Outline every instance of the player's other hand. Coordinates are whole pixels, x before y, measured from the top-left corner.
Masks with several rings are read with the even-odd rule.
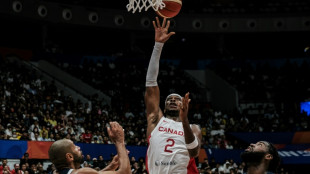
[[[118,122],[110,122],[110,127],[107,128],[108,134],[113,143],[124,143],[124,131],[121,125],[120,126]]]
[[[180,118],[182,122],[186,120],[188,118],[188,114],[189,104],[191,100],[190,98],[189,100],[189,92],[187,92],[183,98],[182,96],[182,103],[179,104],[180,110]]]
[[[163,21],[161,25],[158,17],[156,17],[156,21],[153,21],[153,25],[155,30],[155,41],[158,42],[165,43],[170,37],[171,36],[175,34],[175,32],[168,32],[168,30],[170,26],[170,21],[165,18],[164,17]]]
[[[110,167],[114,169],[112,170],[116,170],[119,166],[119,156],[117,155],[115,155],[112,160],[110,164],[112,166]],[[127,150],[127,154],[131,153],[129,152],[131,151]]]

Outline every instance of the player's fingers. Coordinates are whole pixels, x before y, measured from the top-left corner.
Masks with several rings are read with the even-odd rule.
[[[110,122],[110,126],[113,132],[115,130],[116,126],[115,122]]]
[[[168,38],[169,37],[175,34],[175,32],[171,32],[168,34]]]
[[[186,95],[187,99],[188,104],[190,102],[189,93],[189,91]]]
[[[158,29],[159,28],[161,27],[160,22],[158,17],[156,17],[157,25]]]
[[[122,126],[117,122],[115,122],[115,127],[120,130],[123,130]]]
[[[118,154],[114,156],[114,158],[117,162],[119,158],[119,156],[118,158]]]
[[[172,21],[168,20],[166,27],[168,30],[170,28],[171,22]]]
[[[112,133],[111,132],[111,128],[109,127],[107,127],[107,131],[109,136],[110,137]]]
[[[154,29],[157,29],[156,22],[154,21],[152,21]]]
[[[166,24],[169,22],[169,20],[167,21],[167,18],[165,18],[163,19],[162,26],[164,28],[166,27]],[[167,21],[167,22],[166,21]]]
[[[164,28],[169,29],[170,25],[170,20],[168,20],[166,24],[166,27]]]

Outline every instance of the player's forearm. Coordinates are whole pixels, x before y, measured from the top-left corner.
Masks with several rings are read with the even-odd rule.
[[[189,144],[194,141],[195,137],[189,123],[188,119],[187,118],[182,121],[184,132],[185,140],[186,144]]]
[[[159,64],[161,52],[164,44],[159,42],[155,42],[155,43],[149,64],[148,66],[146,78],[146,83],[145,102],[146,106],[147,116],[148,123],[152,123],[152,124],[158,121],[159,107],[159,102],[160,98],[159,93],[159,88],[157,83],[157,79],[159,70]]]
[[[164,43],[156,42],[155,43],[151,57],[148,67],[146,78],[146,87],[158,86],[157,81],[157,80],[159,69],[159,63],[160,57]]]
[[[190,157],[196,157],[198,154],[199,147],[197,141],[198,143],[197,136],[196,138],[190,126],[188,119],[187,118],[182,121],[184,132],[185,142],[187,146],[188,152],[189,150]]]
[[[125,144],[123,141],[122,143],[116,142],[115,144],[117,152],[118,152],[119,158],[119,166],[118,173],[122,174],[126,174],[131,173],[130,164],[129,158],[127,152],[125,145]]]
[[[115,171],[118,167],[118,165],[116,165],[111,162],[111,163],[104,168],[105,169],[100,170],[101,172],[108,171]]]

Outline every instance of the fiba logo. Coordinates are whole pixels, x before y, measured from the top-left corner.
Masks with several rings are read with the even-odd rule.
[[[155,165],[158,166],[160,165],[160,161],[155,161]]]

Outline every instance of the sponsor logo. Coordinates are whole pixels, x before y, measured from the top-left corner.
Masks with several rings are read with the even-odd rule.
[[[175,165],[178,163],[175,161],[166,162],[164,161],[157,161],[159,160],[155,161],[155,166],[166,166]]]
[[[183,131],[175,130],[173,129],[160,126],[158,129],[160,132],[166,132],[172,134],[183,136],[184,134],[184,132]]]
[[[293,156],[298,157],[310,157],[310,152],[308,151],[278,151],[279,155],[282,157],[295,157]]]

